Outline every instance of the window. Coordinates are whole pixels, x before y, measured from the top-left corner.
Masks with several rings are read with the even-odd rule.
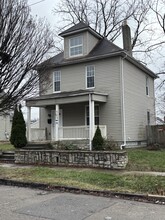
[[[147,111],[147,125],[150,125],[150,113],[151,112]]]
[[[61,88],[59,87],[61,87],[60,83],[61,85],[61,72],[59,71],[55,71],[54,74],[54,92],[59,92]]]
[[[93,88],[94,86],[94,80],[95,70],[94,66],[87,66],[86,69],[86,88]]]
[[[146,77],[146,94],[148,97],[149,93],[149,79],[150,78]]]
[[[99,125],[99,105],[95,105],[94,112],[95,110],[95,125]],[[89,125],[89,106],[86,106],[86,125]]]
[[[82,36],[76,36],[78,37],[71,38],[70,41],[70,56],[75,56],[82,55],[83,53],[83,40]]]

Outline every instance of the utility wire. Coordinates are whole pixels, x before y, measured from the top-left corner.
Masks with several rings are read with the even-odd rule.
[[[40,3],[46,0],[42,0],[40,1],[39,1],[29,5],[30,6],[32,6]]]

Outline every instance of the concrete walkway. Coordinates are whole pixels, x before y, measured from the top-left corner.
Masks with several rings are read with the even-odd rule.
[[[161,172],[149,171],[125,171],[122,173],[126,175],[127,174],[145,175],[149,175],[158,176],[165,176],[165,172]]]
[[[130,175],[128,174],[132,175],[134,174],[137,175],[144,175],[161,176],[165,176],[165,172],[161,172],[149,171],[133,171],[117,170],[100,169],[90,168],[76,168],[66,167],[66,169],[75,169],[94,170],[100,172],[104,172],[102,171],[106,172],[117,173],[123,175]],[[11,163],[12,164],[8,163],[0,163],[0,167],[13,168],[31,168],[34,166],[32,165],[23,165]],[[56,167],[51,167],[53,170],[53,168],[58,169],[64,169],[64,167],[60,167],[54,166]]]

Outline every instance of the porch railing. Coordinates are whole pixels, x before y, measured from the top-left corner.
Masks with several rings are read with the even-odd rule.
[[[65,126],[63,127],[59,127],[59,140],[72,140],[85,139],[89,139],[89,126]],[[44,128],[31,128],[31,141],[45,141],[46,139],[46,129]],[[106,125],[99,125],[99,127],[101,131],[102,136],[105,138],[107,137],[107,130]],[[95,131],[97,127],[98,126],[95,126]],[[52,136],[53,138],[53,135]]]
[[[64,127],[60,127],[59,130],[59,139],[62,140],[67,140],[84,139],[89,139],[89,126],[66,126]],[[107,136],[107,134],[106,125],[99,125],[99,127],[101,131],[103,137],[106,138]],[[95,131],[97,127],[98,126],[95,126]]]

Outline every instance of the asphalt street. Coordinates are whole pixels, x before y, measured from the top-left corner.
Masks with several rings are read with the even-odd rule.
[[[39,190],[24,188],[13,187],[0,185],[0,220],[55,220],[165,220],[165,206],[161,205],[138,202],[113,198],[108,198],[98,197],[89,195],[81,195],[66,193],[54,192],[50,192]]]

